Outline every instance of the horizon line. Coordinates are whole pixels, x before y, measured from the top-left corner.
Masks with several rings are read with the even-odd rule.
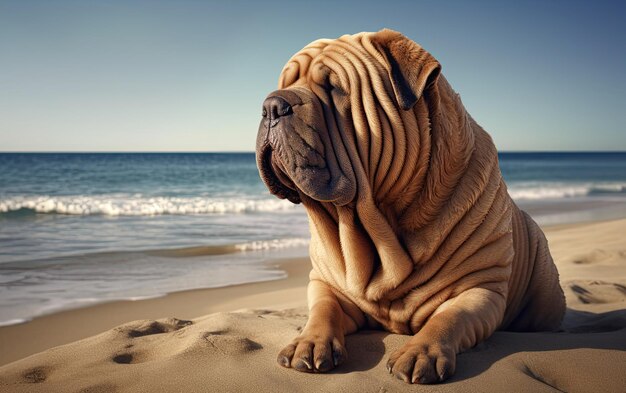
[[[201,151],[151,150],[142,151],[130,150],[104,150],[100,151],[86,150],[16,150],[14,151],[0,151],[0,154],[244,154],[249,153],[254,154],[255,150],[245,150]],[[498,153],[626,153],[626,150],[498,150]]]

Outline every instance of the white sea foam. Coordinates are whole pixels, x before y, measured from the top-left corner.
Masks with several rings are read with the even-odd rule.
[[[168,215],[246,213],[284,211],[294,209],[295,205],[287,201],[274,198],[261,199],[190,197],[150,197],[138,195],[83,195],[55,196],[44,195],[40,196],[13,196],[0,199],[0,214],[25,209],[40,213],[46,213],[74,215],[138,216]],[[626,183],[610,183],[514,183],[509,185],[509,193],[514,200],[545,200],[605,194],[626,194]]]
[[[285,200],[280,200],[276,198],[266,199],[223,199],[196,197],[158,197],[102,195],[94,195],[88,196],[77,195],[73,196],[17,196],[0,199],[0,214],[23,209],[31,210],[39,213],[51,213],[73,215],[139,216],[147,216],[167,214],[177,215],[194,214],[216,214],[265,212],[282,211],[294,209],[295,205]]]
[[[263,240],[250,242],[236,245],[235,248],[240,251],[254,251],[275,250],[288,248],[308,246],[309,242],[309,239],[301,238],[284,238],[286,239],[281,239]]]
[[[626,193],[626,184],[618,183],[537,183],[529,183],[531,184],[518,183],[509,185],[508,190],[512,198],[516,200],[536,200],[557,199],[577,197],[582,197],[591,195],[612,194],[622,194]]]
[[[19,324],[24,323],[29,321],[31,319],[17,318],[15,319],[10,319],[2,321],[0,321],[0,327],[2,327]]]

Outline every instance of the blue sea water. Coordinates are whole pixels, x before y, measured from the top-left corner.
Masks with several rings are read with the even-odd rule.
[[[270,195],[260,180],[253,154],[0,154],[0,219],[4,225],[0,235],[0,262],[64,255],[75,252],[95,252],[235,244],[290,238],[306,238],[308,234],[301,209]],[[5,228],[15,235],[5,242]]]
[[[303,208],[271,196],[259,178],[253,153],[2,153],[0,157],[0,325],[16,323],[50,312],[114,299],[135,299],[162,295],[174,291],[282,278],[285,274],[263,263],[277,255],[305,255],[308,238],[308,224]],[[540,223],[547,224],[595,218],[626,216],[626,153],[500,153],[500,165],[511,195],[521,207],[529,211]]]

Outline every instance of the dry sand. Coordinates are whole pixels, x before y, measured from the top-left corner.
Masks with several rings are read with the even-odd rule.
[[[449,392],[554,392],[626,392],[626,219],[555,227],[546,230],[552,252],[559,269],[569,308],[561,333],[521,333],[497,332],[490,339],[458,357],[457,373],[448,383],[430,386],[408,385],[391,377],[384,367],[388,354],[404,343],[409,337],[365,330],[347,338],[348,362],[329,374],[303,374],[279,367],[275,361],[278,351],[294,337],[306,322],[305,288],[309,263],[305,260],[283,261],[280,265],[289,272],[289,279],[226,288],[183,292],[156,299],[133,302],[116,302],[47,316],[22,325],[0,328],[0,360],[3,364],[56,345],[70,342],[0,367],[0,391],[15,392],[249,392],[385,392],[408,391]],[[145,319],[116,326],[126,320]]]

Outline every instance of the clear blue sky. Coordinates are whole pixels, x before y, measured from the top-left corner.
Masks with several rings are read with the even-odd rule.
[[[0,151],[253,151],[263,97],[275,88],[279,72],[290,56],[312,40],[389,27],[404,33],[430,51],[443,64],[443,72],[464,101],[471,115],[494,137],[499,150],[626,150],[626,2],[622,1],[339,1],[129,1],[58,1],[0,0]]]

